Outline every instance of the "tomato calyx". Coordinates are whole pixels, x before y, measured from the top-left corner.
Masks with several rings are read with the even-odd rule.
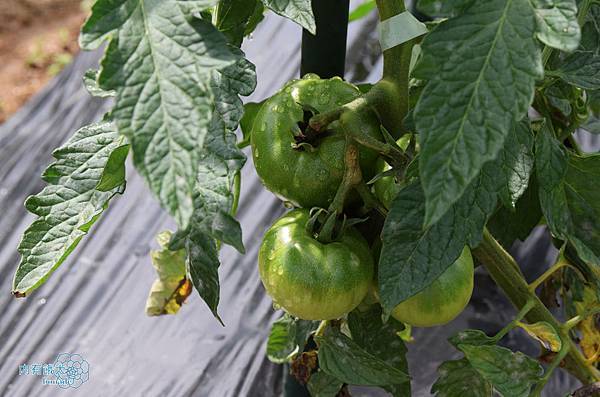
[[[353,226],[366,221],[369,218],[349,218],[344,214],[341,215],[334,211],[330,211],[320,208],[313,208],[310,212],[310,217],[306,225],[306,231],[318,241],[322,243],[328,243],[336,241],[339,241],[346,231]]]
[[[292,146],[294,150],[303,151],[314,151],[318,145],[320,140],[334,133],[330,130],[318,131],[311,127],[310,122],[311,118],[318,114],[319,114],[318,110],[309,105],[298,103],[303,109],[303,119],[292,126],[292,132],[295,142]]]

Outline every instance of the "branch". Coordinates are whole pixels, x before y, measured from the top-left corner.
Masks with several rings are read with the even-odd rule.
[[[544,321],[548,323],[558,331],[564,344],[568,344],[568,352],[564,361],[564,368],[585,384],[600,381],[600,371],[588,362],[569,336],[568,332],[555,318],[535,294],[530,289],[522,275],[517,264],[510,254],[505,251],[489,232],[486,228],[481,244],[472,251],[475,257],[482,263],[496,283],[504,292],[517,309],[521,309],[529,301],[533,301],[533,306],[525,318],[531,323]]]

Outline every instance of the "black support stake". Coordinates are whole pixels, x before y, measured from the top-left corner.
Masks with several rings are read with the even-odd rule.
[[[349,8],[349,0],[314,0],[312,5],[315,16],[317,31],[315,36],[303,29],[302,40],[301,63],[301,76],[307,73],[315,73],[322,78],[330,78],[334,76],[344,77]]]

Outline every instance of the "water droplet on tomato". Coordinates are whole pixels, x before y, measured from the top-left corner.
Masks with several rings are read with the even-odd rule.
[[[328,103],[330,99],[329,94],[325,92],[324,92],[319,96],[318,100],[319,104],[324,105]]]

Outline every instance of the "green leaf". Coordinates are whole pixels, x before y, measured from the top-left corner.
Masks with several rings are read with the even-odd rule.
[[[540,52],[534,38],[535,15],[527,0],[492,0],[474,2],[462,15],[439,24],[422,42],[422,57],[414,71],[414,77],[428,81],[416,106],[414,116],[416,127],[421,139],[420,172],[426,199],[426,212],[425,223],[428,227],[438,221],[462,195],[469,185],[476,177],[485,163],[496,157],[513,125],[525,115],[533,97],[535,80],[543,76]]]
[[[312,7],[311,0],[262,0],[264,5],[276,13],[295,22],[311,33],[316,35],[316,25]]]
[[[390,317],[385,324],[382,319],[383,312],[380,306],[376,304],[371,306],[366,310],[362,310],[356,309],[348,314],[348,324],[353,340],[364,349],[371,354],[384,361],[391,366],[405,373],[409,371],[406,356],[407,350],[400,334],[405,328],[403,324]],[[382,386],[394,396],[410,396],[410,382],[405,382],[397,385],[388,385]]]
[[[110,154],[100,179],[96,188],[99,191],[106,192],[123,185],[125,182],[126,171],[125,162],[129,152],[130,145],[125,144],[114,149]]]
[[[554,352],[560,352],[562,345],[562,341],[558,333],[553,326],[546,322],[542,321],[531,324],[529,324],[518,322],[517,325],[528,333],[533,338],[540,342],[545,349]]]
[[[218,270],[220,264],[218,256],[218,248],[215,240],[207,235],[202,231],[197,230],[192,223],[192,225],[185,239],[185,249],[187,253],[186,266],[187,277],[219,322],[223,323],[218,314],[218,305],[220,297],[220,288]]]
[[[79,44],[85,49],[95,49],[105,38],[110,40],[102,61],[98,82],[101,89],[117,91],[112,116],[119,131],[127,137],[132,147],[134,163],[162,205],[175,219],[181,228],[188,227],[193,210],[193,200],[201,155],[205,148],[214,106],[211,81],[214,71],[221,70],[238,59],[226,45],[225,38],[210,22],[192,17],[192,13],[213,5],[215,0],[198,1],[170,0],[98,0],[92,8],[92,14],[83,26]]]
[[[171,238],[171,232],[167,231],[160,233],[157,237],[157,241],[161,249],[150,252],[152,263],[157,273],[157,278],[153,283],[146,304],[145,310],[147,315],[154,316],[169,314],[176,314],[179,310],[184,302],[191,292],[191,286],[186,276],[186,254],[185,250],[172,251],[168,249],[168,245]]]
[[[461,344],[476,346],[489,345],[495,345],[496,341],[494,338],[490,337],[481,330],[472,329],[468,329],[459,332],[453,336],[448,339],[451,344],[457,348]]]
[[[47,168],[42,177],[49,184],[38,194],[27,199],[25,205],[27,209],[38,217],[25,231],[18,248],[21,258],[13,282],[13,294],[20,297],[27,295],[44,283],[50,275],[70,254],[106,208],[110,199],[117,193],[122,193],[123,185],[108,191],[100,191],[95,188],[103,176],[108,177],[105,171],[106,166],[113,151],[123,146],[123,138],[118,135],[112,123],[108,122],[101,122],[81,128],[61,147],[52,153],[57,160]]]
[[[366,0],[356,7],[350,12],[349,17],[349,23],[360,19],[366,16],[374,10],[376,9],[376,4],[375,0]]]
[[[318,356],[320,368],[327,373],[348,384],[378,386],[399,384],[410,381],[408,375],[368,352],[362,348],[354,341],[335,329],[328,329],[323,337],[317,337],[317,342],[319,346]]]
[[[318,371],[318,372],[311,375],[308,383],[307,388],[309,392],[312,397],[336,397],[338,393],[343,385],[343,382],[321,370]]]
[[[510,248],[516,239],[523,241],[528,237],[531,232],[539,223],[542,217],[542,213],[539,201],[537,179],[534,172],[531,176],[529,185],[522,196],[517,202],[514,209],[510,209],[504,206],[500,206],[487,223],[487,227],[494,236],[506,250]]]
[[[204,149],[199,157],[197,184],[195,188],[194,203],[194,210],[192,221],[195,229],[236,248],[239,252],[244,253],[241,228],[238,222],[231,214],[234,201],[233,185],[236,173],[241,169],[245,161],[245,157],[236,144],[236,136],[235,131],[243,114],[243,105],[239,95],[248,95],[253,91],[256,83],[255,67],[241,55],[241,51],[237,50],[240,54],[237,62],[219,73],[215,71],[211,84],[216,95],[215,100],[215,111],[209,127],[209,132],[204,143]]]
[[[443,362],[438,369],[439,377],[432,387],[431,393],[438,397],[492,397],[493,388],[470,364],[466,359]]]
[[[517,201],[523,194],[527,188],[534,164],[534,157],[533,153],[534,137],[528,124],[524,122],[516,123],[507,136],[505,143],[506,150],[501,150],[498,157],[504,177],[508,183],[500,190],[500,196],[505,206],[514,209]]]
[[[417,8],[419,11],[431,16],[446,17],[450,17],[455,16],[463,12],[474,0],[419,0],[417,4]]]
[[[537,37],[543,43],[551,47],[564,51],[574,51],[579,46],[579,42],[581,38],[581,31],[577,19],[577,7],[576,0],[531,0],[537,17]]]
[[[598,22],[600,19],[600,4],[592,4],[588,13],[588,17],[586,22],[582,28],[580,45],[575,52],[566,56],[557,70],[549,73],[556,75],[568,83],[584,89],[595,90],[600,89],[600,25]]]
[[[220,0],[216,8],[215,26],[224,34],[230,44],[240,47],[244,37],[256,27],[257,23],[257,15],[263,16],[263,4],[258,0]],[[254,26],[248,27],[251,22]]]
[[[103,98],[110,97],[114,97],[116,93],[113,90],[107,91],[104,90],[99,87],[97,81],[99,72],[98,70],[88,69],[84,74],[83,79],[84,85],[89,94],[96,97]]]
[[[243,136],[242,141],[237,145],[240,147],[245,147],[250,144],[251,134],[254,122],[256,116],[260,110],[265,100],[259,102],[249,102],[244,105],[244,113],[242,118],[240,121],[240,128],[242,132]]]
[[[471,365],[482,377],[493,385],[503,396],[518,397],[528,397],[532,386],[539,381],[544,370],[538,362],[520,352],[514,353],[508,349],[503,347],[486,345],[476,346],[461,344],[458,347],[464,354]]]
[[[280,364],[288,362],[294,355],[302,351],[311,333],[315,331],[319,325],[319,321],[312,321],[296,319],[286,313],[285,315],[273,323],[267,342],[267,356],[270,361]]]
[[[573,244],[578,254],[583,260],[600,266],[600,185],[589,182],[600,180],[600,155],[589,155],[581,157],[568,152],[552,135],[546,126],[538,135],[536,141],[536,160],[537,174],[540,185],[539,193],[541,206],[549,227],[554,235]]]

